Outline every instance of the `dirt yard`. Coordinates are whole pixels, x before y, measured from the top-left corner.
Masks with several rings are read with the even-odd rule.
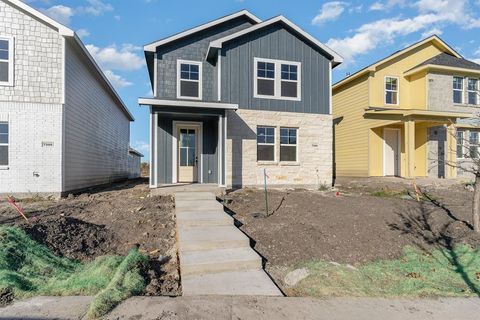
[[[366,180],[339,181],[338,191],[307,191],[303,190],[273,191],[268,192],[270,215],[266,217],[264,194],[262,190],[245,189],[232,192],[228,196],[231,202],[228,206],[235,218],[242,224],[241,229],[256,242],[255,249],[267,259],[267,267],[290,267],[300,263],[316,259],[341,263],[360,264],[375,260],[399,258],[405,246],[410,245],[426,249],[452,246],[458,243],[464,243],[473,245],[480,244],[480,237],[473,233],[470,220],[472,192],[466,189],[464,185],[448,183],[441,185],[424,184],[422,190],[427,193],[419,203],[407,194],[413,190],[411,182],[399,180]]]
[[[175,296],[181,294],[175,240],[175,218],[172,198],[163,196],[150,197],[147,180],[141,179],[114,184],[108,187],[93,188],[84,193],[56,201],[52,200],[32,199],[19,200],[17,204],[24,209],[31,223],[26,223],[5,199],[0,199],[0,224],[17,225],[23,228],[31,237],[50,248],[56,254],[83,261],[90,260],[102,255],[112,254],[125,255],[135,245],[150,258],[150,264],[145,273],[148,284],[145,295],[164,295]]]

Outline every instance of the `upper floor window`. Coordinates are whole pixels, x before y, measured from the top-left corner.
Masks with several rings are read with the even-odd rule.
[[[254,98],[260,98],[273,99],[292,100],[301,101],[301,63],[277,60],[257,58],[254,58]]]
[[[9,130],[8,123],[6,122],[0,122],[0,166],[6,166],[8,165],[8,161],[9,135]]]
[[[398,97],[399,93],[399,79],[395,77],[391,77],[387,76],[386,78],[385,76],[385,104],[398,105],[398,101],[399,101]]]
[[[468,80],[467,87],[467,94],[468,104],[476,105],[478,104],[479,90],[478,83],[478,79],[473,79],[469,78]]]
[[[202,62],[189,61],[177,60],[177,98],[197,99],[202,100]]]
[[[0,36],[0,85],[13,85],[13,38],[5,37]]]
[[[462,104],[463,102],[463,86],[464,78],[462,77],[453,77],[453,102],[455,103]]]

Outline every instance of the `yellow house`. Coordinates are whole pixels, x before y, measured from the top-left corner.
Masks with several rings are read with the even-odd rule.
[[[397,176],[408,178],[428,176],[454,178],[458,172],[451,164],[456,162],[457,148],[456,127],[460,119],[472,118],[472,111],[479,105],[478,88],[480,73],[480,65],[465,59],[437,36],[432,36],[385,58],[336,83],[333,87],[334,143],[335,155],[334,168],[336,176]]]

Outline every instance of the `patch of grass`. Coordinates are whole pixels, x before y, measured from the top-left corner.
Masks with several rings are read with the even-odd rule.
[[[43,295],[59,296],[74,295],[97,295],[92,303],[92,315],[101,316],[103,312],[108,312],[112,306],[129,296],[142,292],[145,286],[144,280],[139,271],[140,265],[148,259],[133,249],[126,257],[118,256],[102,256],[89,263],[84,263],[57,256],[46,247],[34,241],[21,229],[14,227],[0,227],[0,290],[8,289],[13,291],[15,298],[24,298]]]
[[[382,190],[375,191],[370,193],[372,196],[388,198],[400,198],[409,195],[407,190],[397,190],[385,188],[380,189]]]
[[[322,261],[309,262],[299,267],[306,267],[311,275],[292,288],[301,295],[320,297],[343,296],[370,297],[409,297],[442,296],[462,297],[479,295],[480,289],[480,251],[462,244],[451,251],[447,250],[436,250],[429,254],[412,247],[406,247],[402,259],[373,262],[359,267],[355,270],[342,265],[338,266]]]
[[[324,182],[325,183],[320,184],[318,188],[318,191],[322,191],[323,192],[331,190],[331,188],[328,184]]]

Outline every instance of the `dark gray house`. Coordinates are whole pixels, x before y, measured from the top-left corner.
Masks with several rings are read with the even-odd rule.
[[[154,188],[179,183],[217,184],[222,187],[254,186],[263,184],[265,168],[270,184],[278,186],[295,186],[314,187],[332,180],[332,135],[331,70],[343,61],[339,55],[281,15],[265,21],[244,10],[144,46],[154,98],[139,98],[139,104],[150,108],[151,159],[150,185]]]

